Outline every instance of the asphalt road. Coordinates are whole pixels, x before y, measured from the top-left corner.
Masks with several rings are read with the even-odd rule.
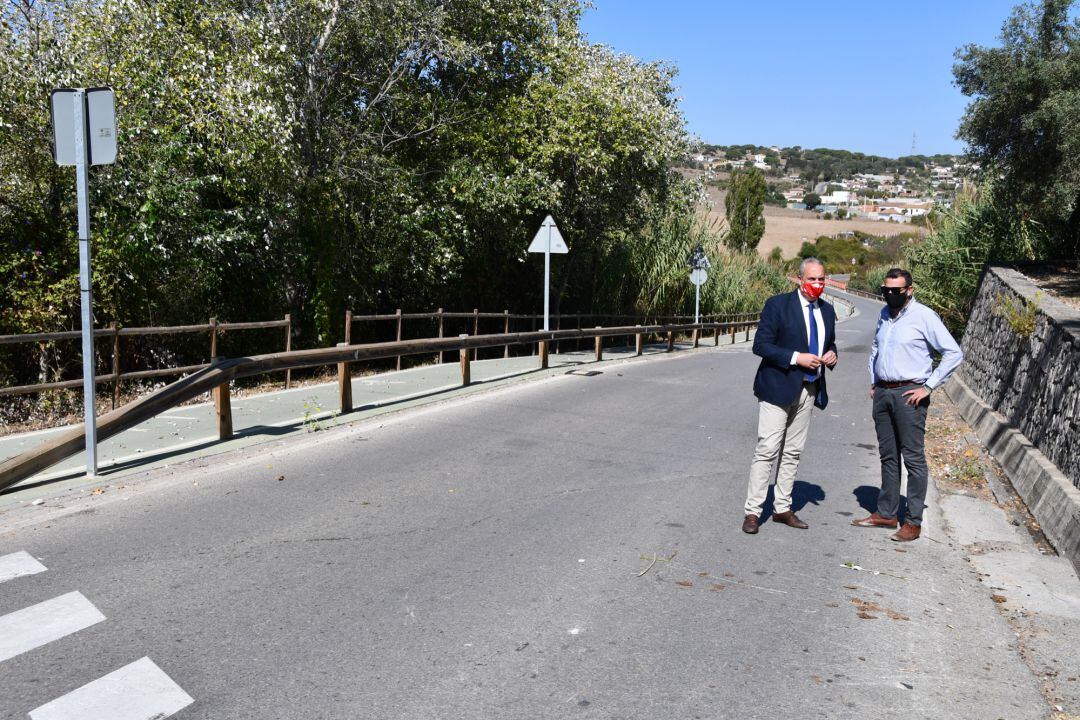
[[[968,564],[942,533],[932,513],[924,539],[899,548],[885,533],[848,525],[878,485],[876,449],[866,394],[865,364],[875,307],[856,300],[863,313],[839,327],[840,366],[829,378],[832,405],[815,415],[796,487],[796,508],[811,527],[805,532],[768,522],[756,537],[739,532],[757,410],[750,388],[756,360],[747,349],[712,349],[605,366],[599,375],[568,374],[156,471],[100,495],[9,515],[0,537],[0,559],[24,550],[48,569],[5,580],[0,561],[0,619],[77,590],[105,619],[0,661],[0,718],[17,718],[144,657],[191,702],[171,718],[403,718],[1044,718],[1048,709],[1014,645],[1016,639]]]

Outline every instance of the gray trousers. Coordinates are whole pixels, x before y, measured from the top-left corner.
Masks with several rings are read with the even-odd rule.
[[[878,440],[881,469],[881,483],[877,511],[883,517],[896,519],[899,508],[901,481],[900,458],[907,471],[907,522],[921,526],[928,480],[928,470],[924,449],[925,427],[929,398],[914,407],[906,403],[903,393],[919,386],[909,386],[892,389],[880,387],[875,388],[873,403],[873,416]]]

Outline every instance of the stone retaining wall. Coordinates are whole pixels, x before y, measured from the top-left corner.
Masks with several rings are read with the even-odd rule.
[[[1061,471],[1075,487],[1080,487],[1080,312],[1058,300],[1043,293],[1021,273],[1010,268],[989,267],[984,274],[962,343],[965,359],[957,373],[988,407],[1003,416],[1009,425],[1019,431]],[[1024,299],[1034,302],[1038,293],[1038,311],[1033,332],[1027,338],[1018,333],[1006,318],[1003,310],[1009,298],[1016,307]]]

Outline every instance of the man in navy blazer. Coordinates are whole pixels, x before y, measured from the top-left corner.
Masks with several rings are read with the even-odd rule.
[[[758,440],[751,466],[743,527],[743,532],[757,534],[774,462],[780,457],[775,486],[773,520],[802,530],[809,527],[791,511],[791,496],[798,464],[807,437],[812,407],[825,408],[828,400],[824,370],[835,367],[837,360],[835,337],[835,312],[832,305],[820,299],[826,278],[824,265],[818,258],[805,258],[800,265],[798,290],[771,297],[763,307],[752,351],[762,358],[754,380],[754,392],[759,401]]]

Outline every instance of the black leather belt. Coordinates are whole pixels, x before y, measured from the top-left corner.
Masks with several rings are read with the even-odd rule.
[[[911,380],[904,380],[902,381],[877,381],[875,384],[876,387],[881,387],[889,389],[893,389],[911,386],[920,386],[924,383]]]

